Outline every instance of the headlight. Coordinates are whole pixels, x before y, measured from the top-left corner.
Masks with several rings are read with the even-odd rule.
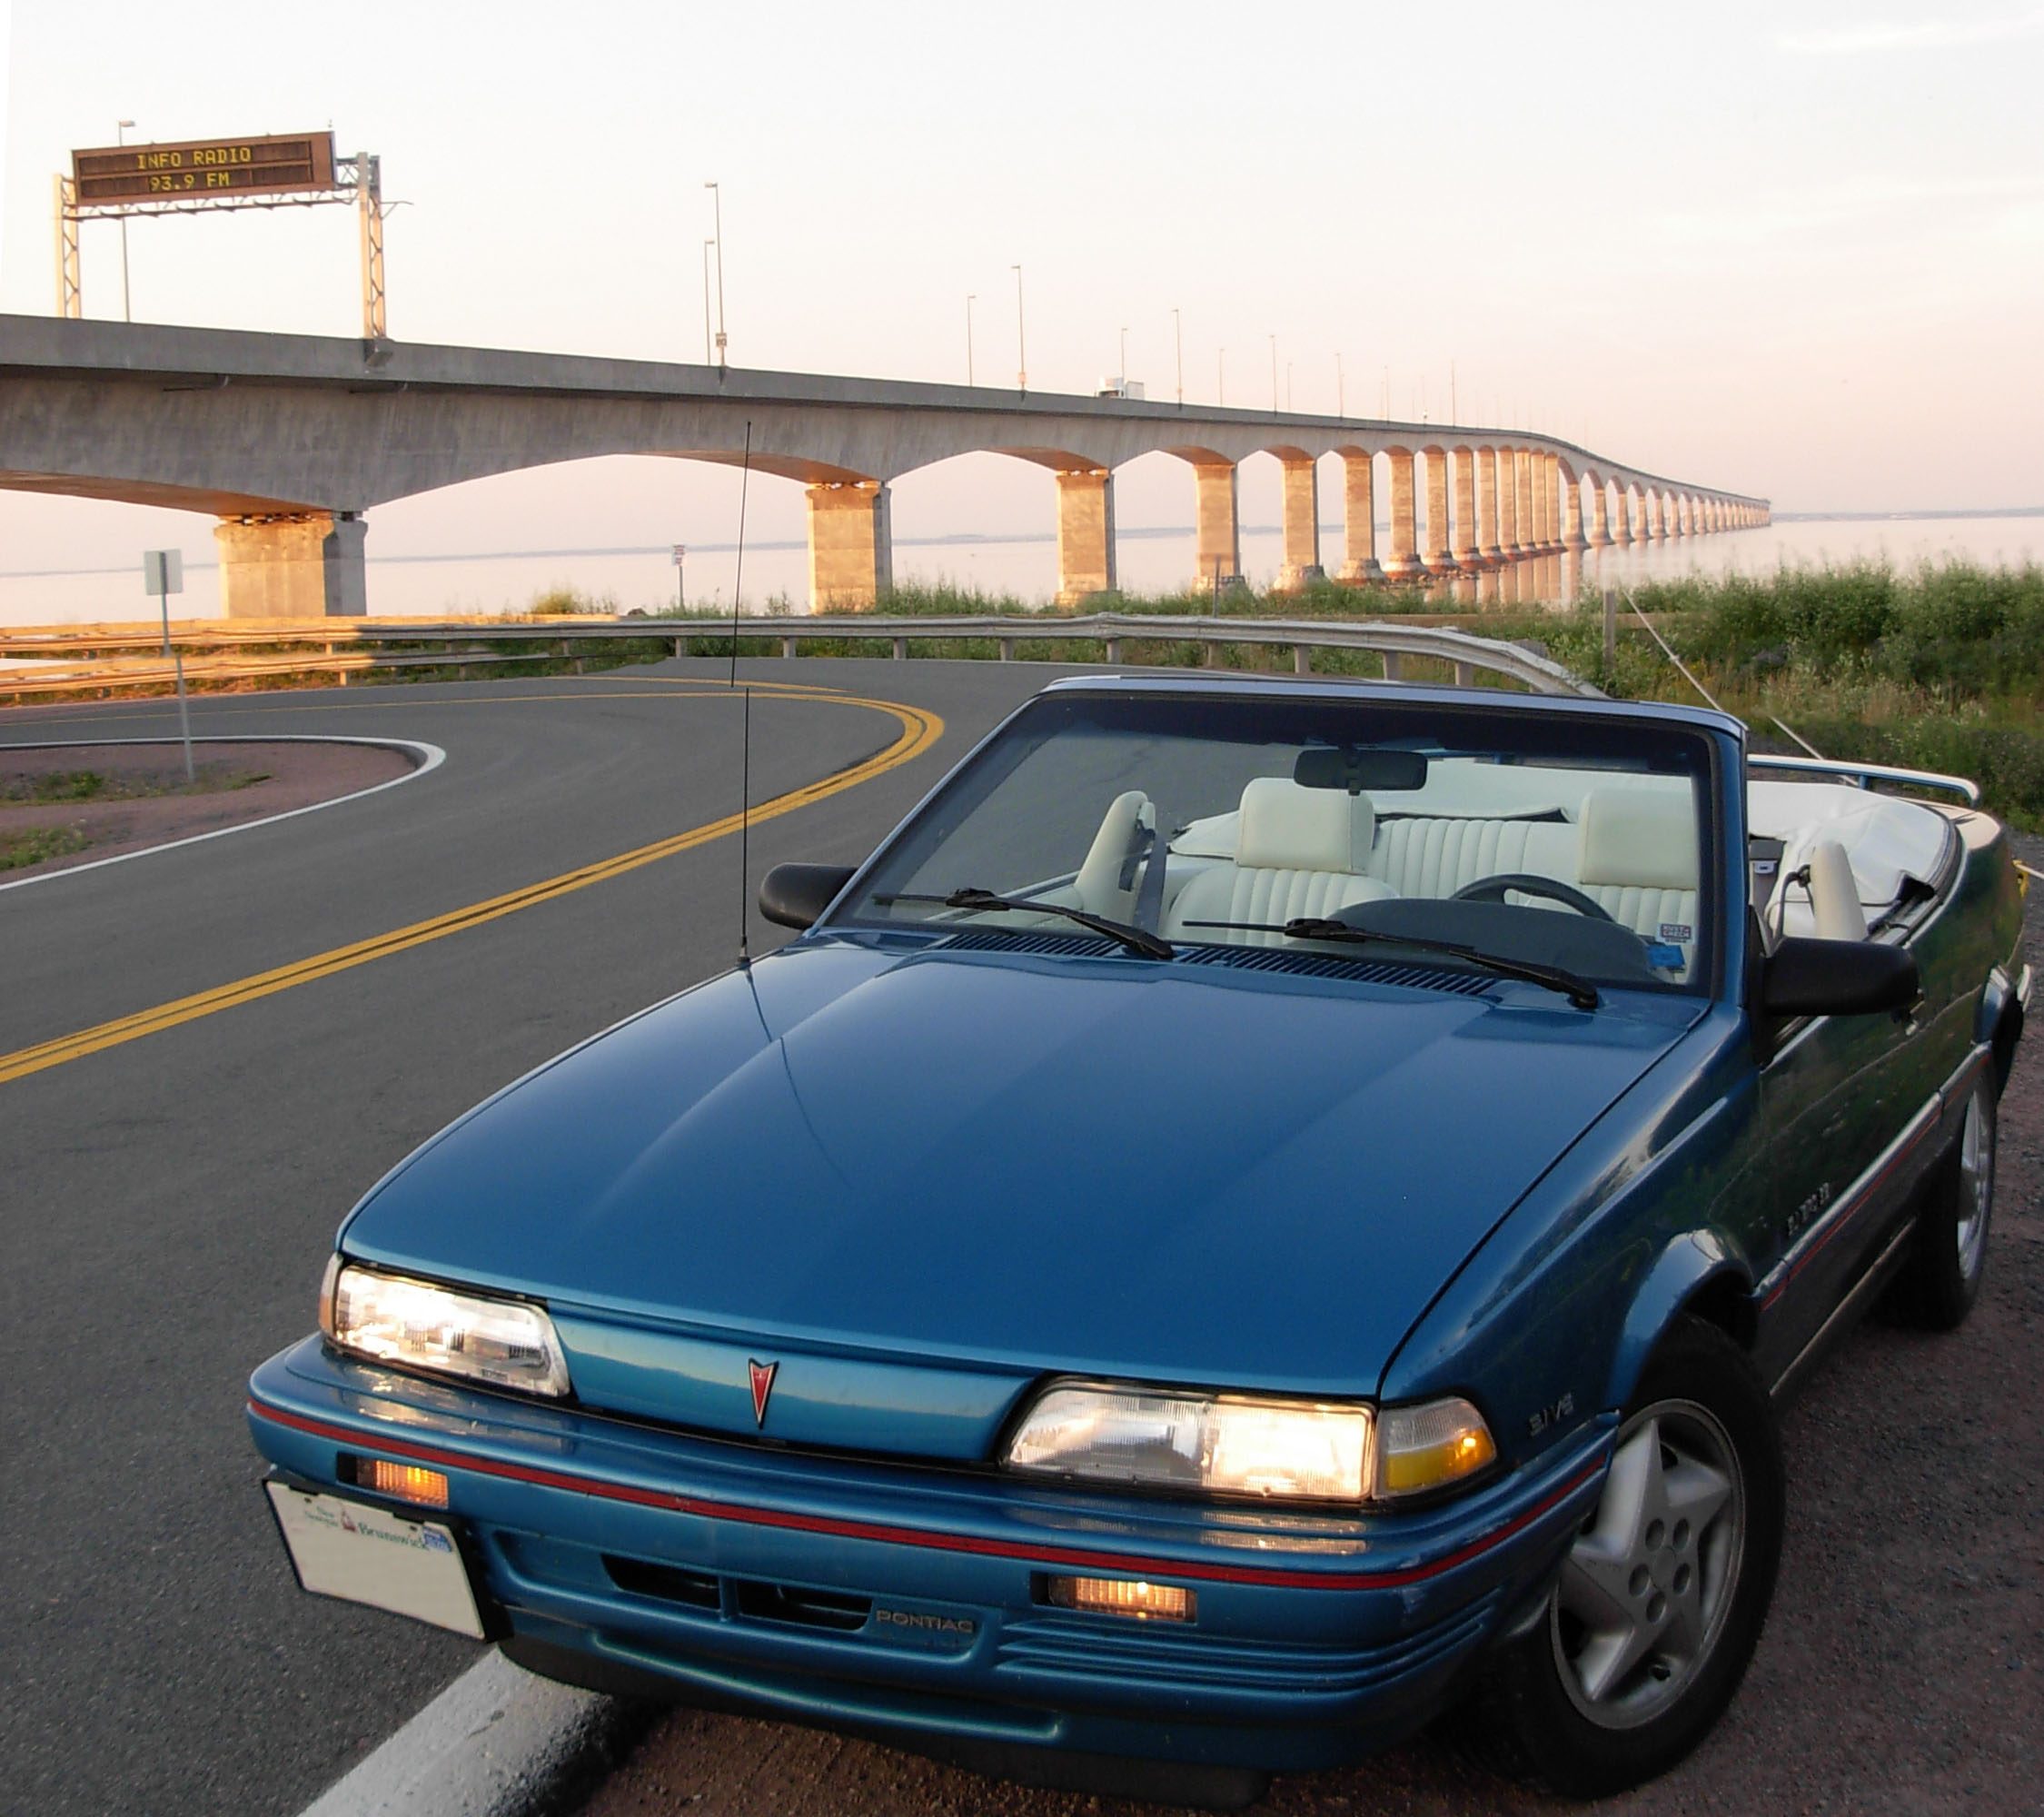
[[[322,1291],[321,1326],[328,1339],[341,1348],[372,1360],[451,1375],[525,1393],[553,1396],[566,1395],[570,1385],[565,1359],[551,1320],[543,1310],[530,1304],[464,1294],[421,1280],[373,1272],[333,1257]]]
[[[1126,1389],[1072,1386],[1049,1389],[1033,1405],[1010,1444],[1006,1462],[1014,1468],[1126,1484],[1287,1498],[1360,1502],[1365,1493],[1371,1415],[1360,1405],[1215,1396],[1180,1395]]]
[[[1451,1397],[1431,1402],[1381,1409],[1378,1415],[1378,1455],[1374,1486],[1377,1496],[1388,1499],[1451,1486],[1485,1467],[1497,1455],[1494,1441],[1480,1414],[1467,1400]]]

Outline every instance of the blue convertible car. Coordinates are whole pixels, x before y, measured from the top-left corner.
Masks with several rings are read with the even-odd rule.
[[[1568,1793],[1593,1796],[1665,1771],[1731,1699],[1768,1611],[1784,1515],[1772,1405],[1876,1294],[1955,1326],[1979,1290],[1991,1212],[1996,1106],[2024,1019],[2020,881],[2000,829],[1966,799],[1934,806],[1825,769],[1750,757],[1738,722],[1703,710],[1402,687],[1100,677],[1047,689],[987,737],[857,872],[784,865],[764,881],[764,912],[805,932],[783,950],[651,1008],[491,1098],[399,1166],[342,1224],[312,1335],[255,1372],[247,1415],[301,1584],[485,1637],[540,1673],[819,1722],[1007,1771],[1109,1771],[1155,1792],[1242,1800],[1272,1771],[1347,1761],[1465,1699],[1501,1765]]]

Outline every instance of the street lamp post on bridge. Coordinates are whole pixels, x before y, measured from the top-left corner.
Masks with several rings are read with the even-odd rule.
[[[1017,283],[1018,363],[1017,375],[1017,390],[1027,393],[1027,386],[1023,279],[1023,266],[1018,263],[1012,265]]]
[[[704,184],[713,194],[714,233],[717,275],[717,329],[715,336],[717,363],[720,372],[726,369],[728,362],[728,338],[725,323],[724,293],[720,215],[720,188],[719,183],[712,181]]]

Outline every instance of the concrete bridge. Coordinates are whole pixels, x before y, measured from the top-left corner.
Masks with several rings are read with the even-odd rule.
[[[345,616],[366,611],[366,513],[377,504],[481,477],[595,456],[644,454],[739,464],[749,421],[752,466],[807,487],[812,601],[818,608],[865,608],[891,583],[888,484],[903,474],[959,454],[990,450],[1034,463],[1054,476],[1061,604],[1116,589],[1113,477],[1116,467],[1160,449],[1186,462],[1195,493],[1198,586],[1240,576],[1237,466],[1260,452],[1281,463],[1285,586],[1298,587],[1326,573],[1320,544],[1320,460],[1342,461],[1344,547],[1335,578],[1349,581],[1472,573],[1554,551],[1694,535],[1767,523],[1768,501],[1632,467],[1559,439],[1525,432],[571,356],[0,315],[0,486],[203,511],[214,515],[228,616]],[[1379,459],[1387,473],[1390,535],[1380,551],[1376,528]]]

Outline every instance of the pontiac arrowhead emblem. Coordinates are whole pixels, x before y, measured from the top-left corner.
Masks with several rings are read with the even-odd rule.
[[[757,1425],[762,1427],[778,1366],[778,1361],[765,1364],[749,1358],[748,1363],[751,1394]]]

